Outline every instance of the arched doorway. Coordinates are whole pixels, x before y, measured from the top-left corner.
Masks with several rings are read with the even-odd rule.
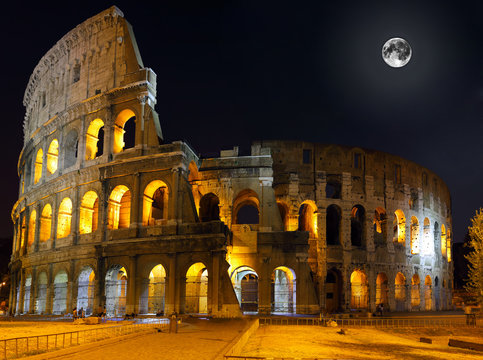
[[[212,193],[208,193],[201,198],[200,203],[199,217],[201,222],[216,221],[220,221],[219,212],[219,200],[216,195]]]
[[[414,274],[411,281],[411,307],[414,308],[418,308],[420,304],[420,279],[418,275],[419,274]]]
[[[127,281],[128,277],[125,268],[119,265],[115,265],[110,268],[106,275],[105,282],[106,312],[107,316],[124,316],[126,309]]]
[[[231,280],[238,300],[242,311],[245,312],[258,312],[258,275],[251,267],[245,266],[241,266],[232,272],[231,276]]]
[[[425,310],[427,311],[431,311],[432,309],[432,297],[433,293],[432,288],[432,281],[430,276],[428,274],[425,278],[425,289],[424,293],[425,305]]]
[[[279,266],[272,273],[272,288],[271,295],[272,312],[285,313],[296,313],[296,273],[291,269],[284,266]]]
[[[336,205],[331,205],[327,207],[326,216],[326,233],[327,245],[341,245],[340,236],[341,213],[341,209]]]
[[[44,314],[46,310],[47,285],[47,275],[45,272],[41,272],[38,276],[37,283],[36,295],[35,306],[35,313],[38,314]]]
[[[404,311],[405,309],[406,295],[406,279],[404,275],[400,272],[398,272],[395,278],[395,295],[396,307],[396,311]]]
[[[352,208],[351,213],[351,242],[352,246],[357,247],[365,247],[365,209],[361,205],[357,205]]]
[[[341,307],[341,294],[342,284],[340,272],[334,269],[332,269],[327,272],[325,283],[326,291],[326,312],[334,312],[338,311]]]
[[[143,225],[146,226],[161,225],[163,221],[168,219],[168,210],[169,192],[166,183],[160,180],[154,180],[149,183],[144,190],[143,203]]]
[[[208,272],[206,267],[203,263],[199,262],[190,266],[186,274],[185,308],[185,313],[208,313],[208,305],[207,301],[208,287]]]
[[[66,313],[67,305],[67,287],[68,277],[66,272],[62,270],[57,273],[54,279],[54,291],[53,310],[53,314],[57,315]]]
[[[30,309],[30,303],[31,291],[32,279],[31,275],[28,275],[25,280],[24,291],[23,314],[24,313],[29,313]]]
[[[94,293],[95,283],[95,274],[92,268],[86,265],[82,270],[78,278],[78,286],[77,305],[77,309],[84,309],[86,315],[89,316],[93,314]]]
[[[356,309],[366,309],[368,306],[368,293],[367,278],[364,272],[360,270],[356,270],[352,272],[350,280],[351,282],[351,308]]]
[[[152,268],[149,274],[149,278],[144,280],[141,298],[140,299],[140,313],[149,314],[164,314],[165,300],[165,294],[166,272],[164,268],[160,263]]]
[[[388,309],[388,279],[385,273],[380,273],[377,275],[376,282],[376,305],[383,304],[385,309]]]

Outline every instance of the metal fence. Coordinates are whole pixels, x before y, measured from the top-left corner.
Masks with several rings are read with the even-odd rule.
[[[462,317],[454,318],[374,318],[349,318],[345,319],[327,318],[316,318],[267,317],[259,319],[260,325],[313,325],[324,326],[329,325],[332,320],[340,327],[365,327],[388,328],[419,327],[467,327],[466,319]],[[476,321],[476,324],[469,326],[483,327],[483,323],[480,321]]]
[[[169,324],[169,319],[160,319],[155,322],[113,326],[53,334],[23,337],[0,340],[0,359],[4,360],[9,359],[13,359],[65,348],[82,344],[90,343],[110,338],[131,334],[137,332],[147,331],[156,328],[168,328]]]

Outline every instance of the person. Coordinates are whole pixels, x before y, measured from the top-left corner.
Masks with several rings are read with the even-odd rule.
[[[77,315],[77,310],[76,306],[73,310],[73,318],[74,322],[76,320],[78,316]]]
[[[171,313],[170,322],[169,332],[172,333],[177,333],[178,329],[177,315],[176,312]]]
[[[381,318],[383,315],[384,308],[384,304],[382,303],[380,303],[379,311],[380,313]]]

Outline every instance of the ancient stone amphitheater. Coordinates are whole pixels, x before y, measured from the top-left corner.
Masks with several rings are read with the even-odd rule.
[[[10,267],[12,276],[11,314],[63,314],[77,307],[91,314],[106,310],[109,316],[137,314],[204,313],[219,317],[241,316],[242,312],[311,314],[323,311],[373,311],[380,302],[389,310],[437,310],[450,308],[452,284],[451,239],[451,202],[448,188],[437,175],[413,162],[382,152],[353,147],[286,141],[254,141],[249,157],[238,155],[238,148],[220,151],[220,157],[201,158],[184,142],[163,143],[160,122],[156,110],[156,74],[143,65],[131,26],[115,6],[77,26],[56,43],[41,59],[30,78],[25,94],[24,146],[18,161],[19,197],[12,211],[15,233]]]

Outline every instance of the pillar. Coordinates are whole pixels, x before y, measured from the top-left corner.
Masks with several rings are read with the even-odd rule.
[[[130,314],[134,312],[135,303],[136,301],[135,297],[136,293],[136,272],[137,256],[129,256],[129,264],[130,274],[128,274],[128,283],[126,307],[126,314]]]
[[[179,312],[180,311],[178,302],[178,307],[175,306],[176,302],[176,294],[177,290],[176,283],[177,274],[176,269],[176,253],[169,253],[169,262],[168,266],[169,268],[167,276],[168,281],[168,285],[167,290],[165,294],[165,315],[168,315],[175,311]]]
[[[271,284],[270,261],[271,261],[270,257],[263,257],[259,259],[264,262],[261,265],[261,271],[259,275],[259,282],[258,286],[259,292],[259,302],[258,306],[260,315],[266,315],[271,313]]]

